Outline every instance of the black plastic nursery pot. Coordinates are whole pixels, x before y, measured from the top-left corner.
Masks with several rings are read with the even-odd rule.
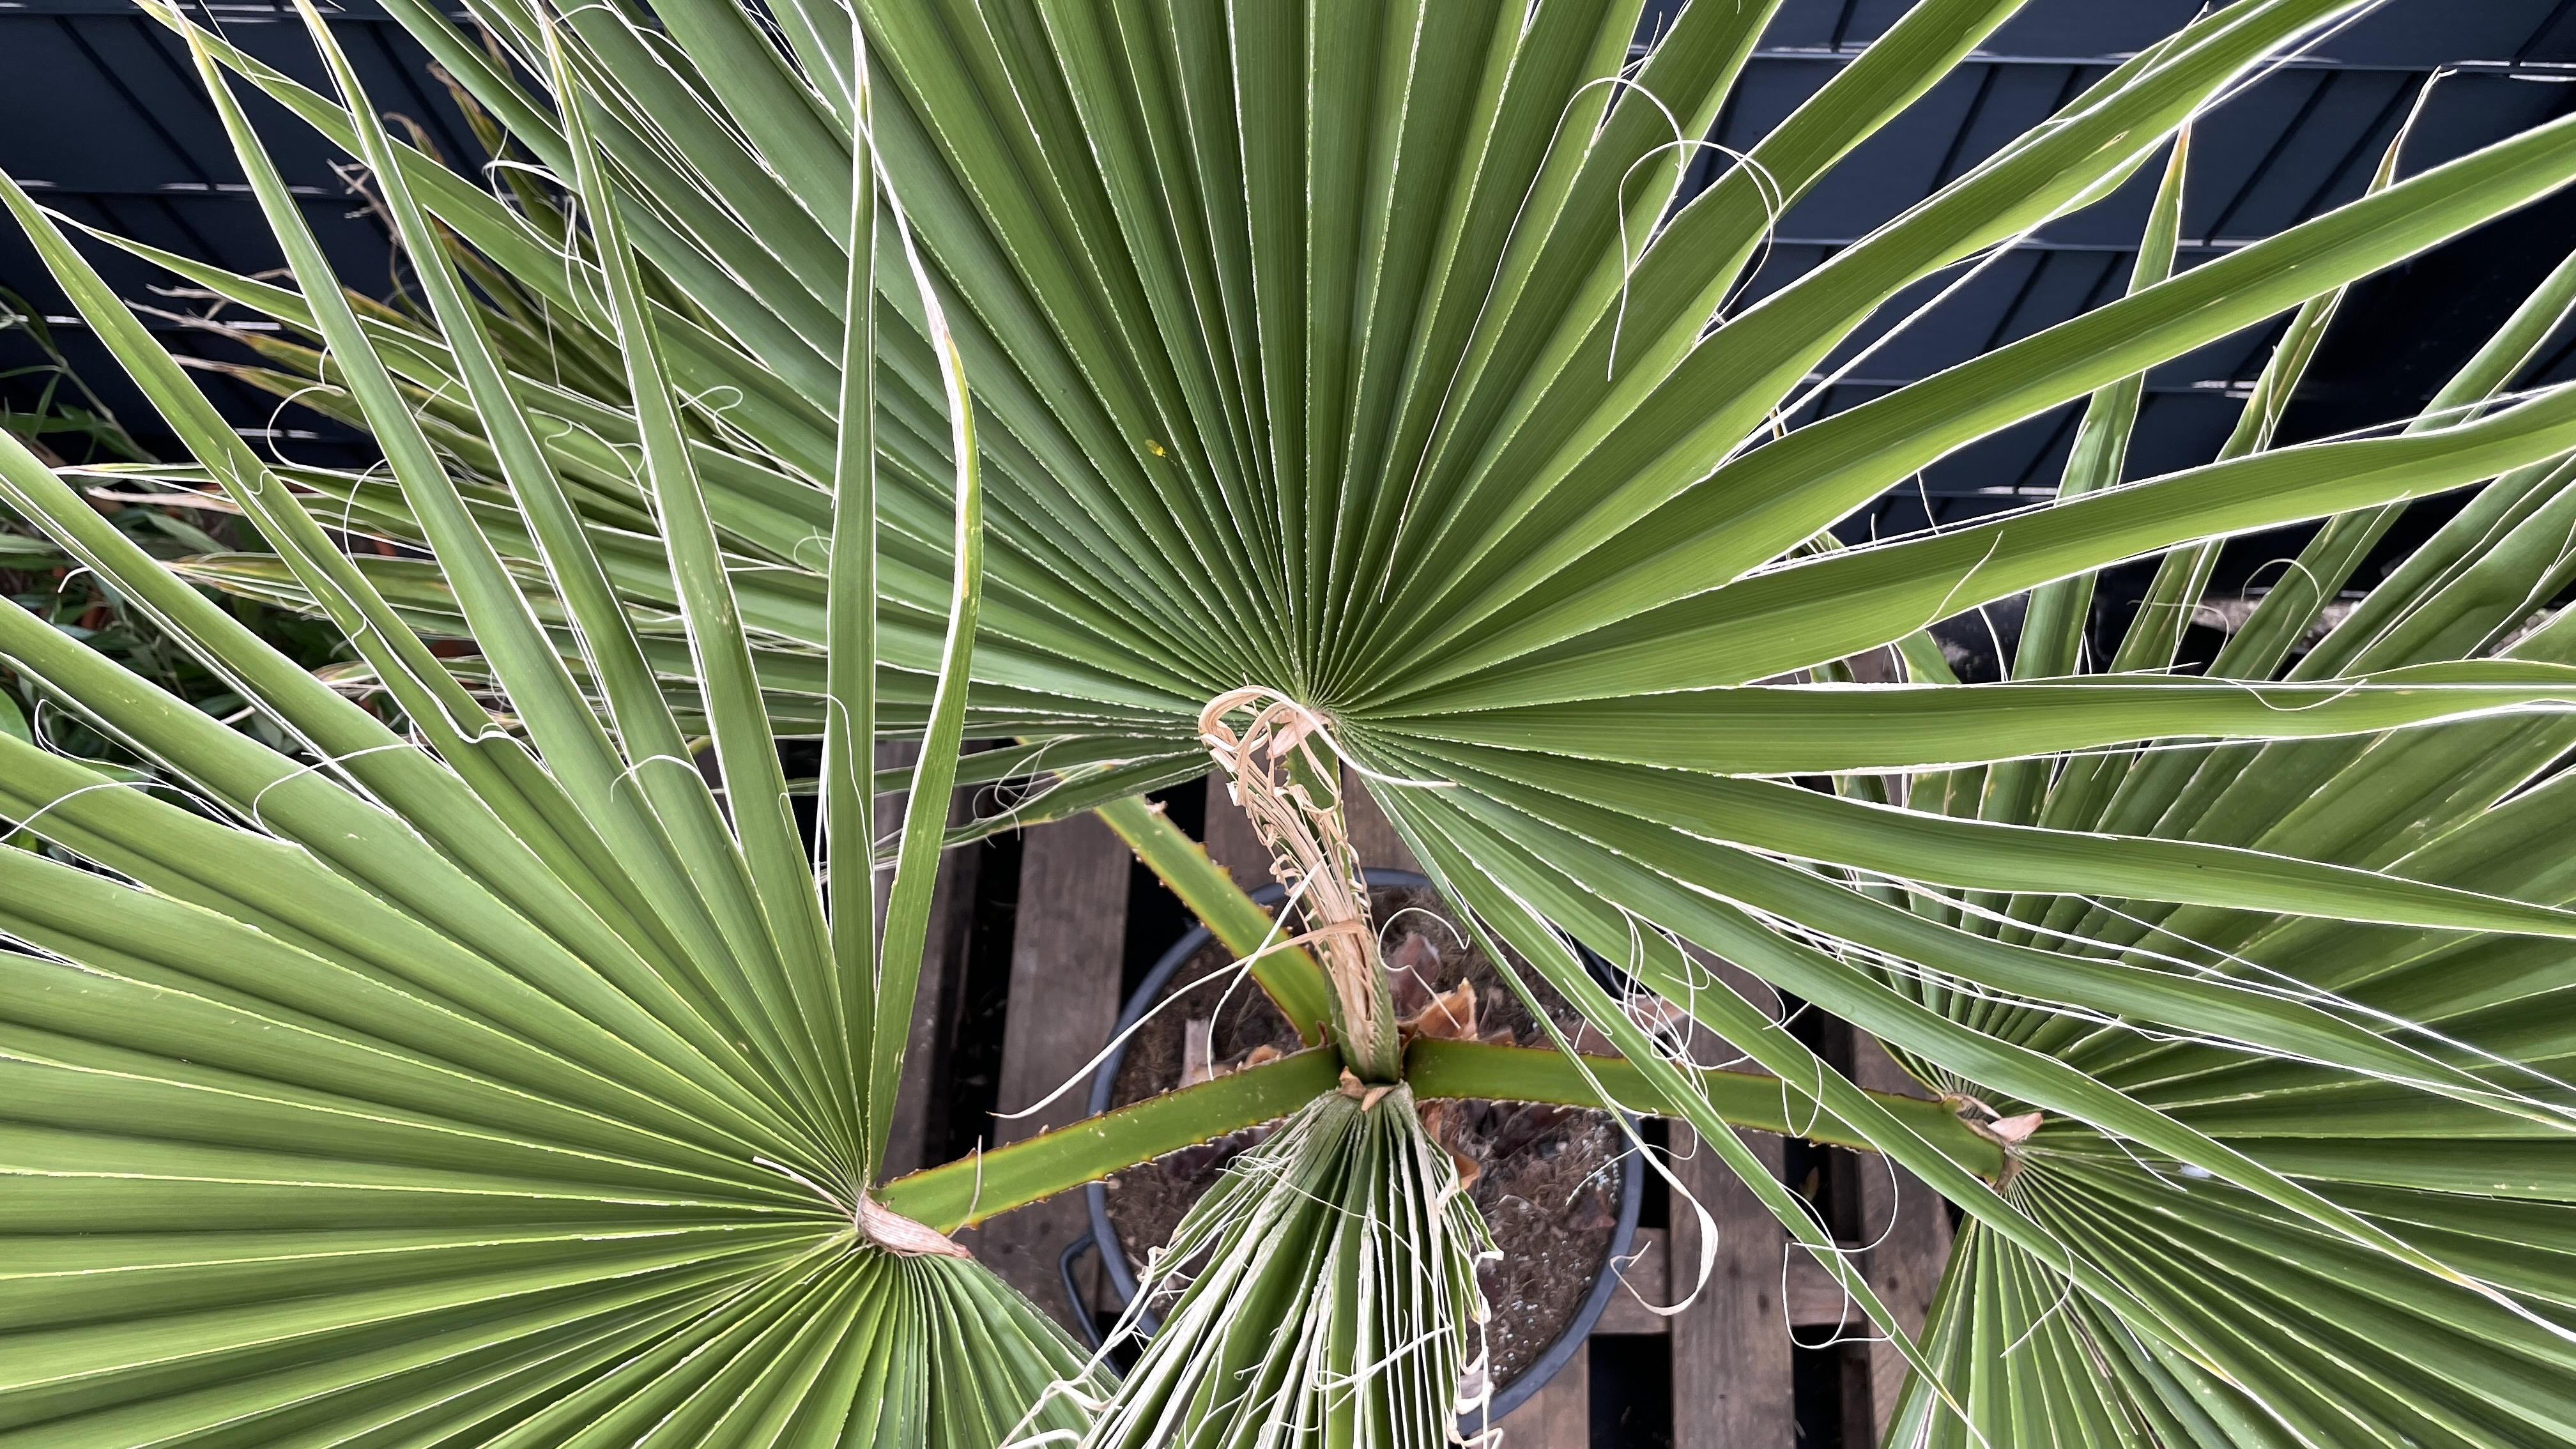
[[[1633,1147],[1624,1146],[1610,1156],[1605,1168],[1615,1175],[1616,1216],[1605,1251],[1592,1274],[1590,1286],[1559,1334],[1495,1389],[1482,1423],[1462,1424],[1462,1432],[1475,1432],[1526,1402],[1572,1359],[1594,1328],[1619,1285],[1614,1266],[1633,1252],[1645,1177],[1635,1160]],[[1126,1003],[1113,1036],[1115,1044],[1095,1073],[1087,1110],[1096,1115],[1112,1108],[1120,1074],[1134,1040],[1129,1032],[1163,996],[1179,973],[1211,943],[1212,935],[1203,925],[1183,935],[1166,951]],[[1097,1245],[1120,1308],[1131,1303],[1139,1288],[1111,1208],[1109,1186],[1096,1181],[1085,1188],[1091,1235],[1066,1250],[1065,1287],[1074,1300],[1078,1319],[1084,1316],[1071,1271],[1074,1257],[1085,1248]],[[1411,872],[1371,868],[1364,875],[1372,891],[1429,887],[1428,879]],[[1252,892],[1254,901],[1274,907],[1285,894],[1276,884]],[[1151,1312],[1140,1315],[1139,1325],[1148,1335],[1160,1326]]]

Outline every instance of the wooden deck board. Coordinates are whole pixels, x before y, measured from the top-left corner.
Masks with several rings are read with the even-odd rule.
[[[1674,1317],[1652,1312],[1647,1305],[1668,1306],[1678,1295],[1672,1287],[1668,1229],[1640,1228],[1632,1258],[1622,1275],[1624,1286],[1611,1299],[1595,1329],[1596,1333],[1630,1335],[1670,1335]],[[1785,1274],[1787,1321],[1807,1336],[1844,1326],[1861,1328],[1867,1321],[1829,1273],[1810,1256],[1799,1252],[1788,1256]]]
[[[1212,861],[1226,869],[1239,888],[1250,891],[1272,883],[1269,867],[1270,855],[1261,843],[1249,818],[1230,797],[1228,784],[1221,773],[1212,771],[1206,781],[1207,799],[1203,842]]]
[[[946,853],[934,885],[924,953],[884,1171],[894,1176],[932,1164],[930,1138],[935,1122],[945,1123],[933,1100],[946,1076],[948,1039],[963,988],[971,920],[979,882],[981,852],[970,847]],[[879,841],[889,839],[901,829],[904,798],[897,793],[876,796],[873,823]],[[909,767],[918,757],[918,744],[900,740],[877,745],[874,764],[879,770]],[[947,820],[954,825],[971,818],[973,790],[954,791]],[[881,929],[891,882],[891,871],[877,871],[873,881]]]
[[[1025,837],[997,1101],[1002,1113],[1022,1111],[1079,1074],[1110,1037],[1119,1010],[1131,853],[1098,817],[1086,814],[1031,829]],[[1061,1289],[1058,1261],[1064,1248],[1088,1229],[1083,1196],[1069,1191],[994,1218],[975,1230],[968,1246],[996,1273],[1070,1328],[1073,1313]],[[995,1144],[1005,1144],[1085,1116],[1087,1081],[1067,1091],[1034,1115],[995,1121]]]
[[[1418,863],[1370,792],[1373,788],[1401,788],[1381,785],[1372,788],[1361,776],[1345,767],[1346,816],[1351,840],[1366,867],[1393,868],[1422,873]]]
[[[1700,1150],[1689,1129],[1675,1125],[1675,1176],[1712,1216],[1718,1233],[1716,1266],[1692,1307],[1671,1319],[1674,1398],[1674,1449],[1792,1449],[1796,1431],[1790,1341],[1780,1298],[1785,1230],[1712,1151]],[[1698,1262],[1700,1225],[1685,1203],[1675,1202],[1672,1237],[1676,1281],[1685,1290]],[[1781,1138],[1744,1132],[1742,1139],[1775,1174],[1781,1166]]]
[[[1549,1382],[1498,1424],[1505,1449],[1589,1449],[1591,1393],[1588,1347],[1579,1349]]]
[[[1919,1340],[1952,1246],[1953,1229],[1946,1205],[1929,1186],[1881,1158],[1864,1161],[1861,1183],[1863,1242],[1874,1243],[1863,1266],[1869,1282],[1909,1335]],[[1900,1349],[1884,1341],[1871,1344],[1869,1372],[1873,1443],[1882,1440],[1909,1368]],[[1927,1098],[1930,1094],[1872,1038],[1856,1032],[1856,1080],[1863,1088]]]

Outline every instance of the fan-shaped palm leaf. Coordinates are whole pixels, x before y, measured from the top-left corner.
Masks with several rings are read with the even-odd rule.
[[[720,799],[693,764],[573,514],[506,401],[487,422],[611,712],[606,733],[366,343],[276,179],[251,147],[254,179],[350,381],[539,758],[452,680],[280,479],[253,458],[13,184],[6,196],[158,407],[359,647],[415,732],[411,739],[311,678],[159,567],[12,440],[0,440],[7,497],[293,730],[302,759],[256,745],[14,608],[0,624],[0,654],[163,768],[192,798],[172,799],[7,738],[0,810],[66,854],[0,850],[0,929],[48,956],[0,955],[7,974],[6,1228],[0,1435],[31,1443],[995,1443],[1022,1421],[1081,1423],[1040,1393],[1084,1371],[1056,1328],[936,1235],[863,1201],[886,1106],[870,1015],[904,1017],[944,808],[912,812],[882,953],[861,903],[832,951],[815,876],[789,823],[730,588],[679,440],[671,395],[608,200],[594,213],[647,462],[693,662],[732,788]],[[972,447],[961,430],[952,637],[917,798],[946,800],[980,578]],[[423,277],[450,318],[471,386],[498,385],[456,281]],[[842,558],[873,550],[863,482],[859,506]],[[868,902],[868,832],[843,837],[858,880]],[[249,132],[212,67],[208,85],[237,137]]]

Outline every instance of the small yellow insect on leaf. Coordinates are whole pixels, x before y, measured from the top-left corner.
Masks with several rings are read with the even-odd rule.
[[[1166,449],[1156,440],[1150,438],[1145,440],[1145,447],[1153,454],[1158,457],[1167,456]]]

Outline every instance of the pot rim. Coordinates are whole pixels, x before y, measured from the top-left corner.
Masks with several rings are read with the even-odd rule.
[[[1471,1434],[1517,1409],[1563,1369],[1590,1336],[1619,1286],[1618,1265],[1633,1254],[1646,1174],[1638,1169],[1633,1139],[1640,1119],[1622,1112],[1633,1141],[1611,1159],[1620,1177],[1620,1212],[1604,1260],[1589,1291],[1560,1335],[1522,1372],[1495,1390],[1482,1416],[1461,1416],[1460,1431]],[[1127,1043],[1116,1039],[1135,1024],[1177,972],[1213,938],[1204,923],[1184,934],[1163,954],[1124,1004],[1113,1032],[1114,1045],[1095,1071],[1086,1109],[1093,1117],[1108,1111]],[[1083,1186],[1091,1236],[1121,1308],[1131,1302],[1139,1289],[1109,1215],[1105,1185],[1096,1180]],[[1364,867],[1363,880],[1372,889],[1432,887],[1432,880],[1414,871]],[[1283,900],[1286,890],[1275,882],[1250,892],[1252,901],[1267,906]],[[1138,1326],[1146,1337],[1158,1330],[1160,1321],[1150,1311],[1139,1316]]]

